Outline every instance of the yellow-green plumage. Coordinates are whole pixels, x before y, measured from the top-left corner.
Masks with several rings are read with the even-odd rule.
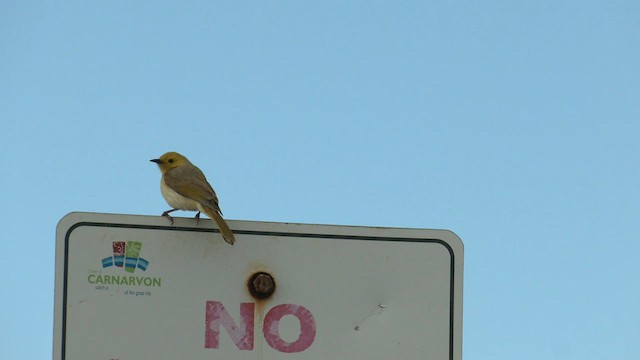
[[[232,245],[235,242],[235,238],[227,223],[222,217],[222,213],[218,204],[218,199],[212,187],[201,170],[190,162],[187,158],[180,154],[175,152],[169,152],[156,159],[150,160],[157,163],[162,173],[161,186],[161,191],[163,196],[167,202],[173,209],[166,212],[162,215],[168,216],[168,213],[176,209],[203,212],[213,220],[217,225],[225,241]]]

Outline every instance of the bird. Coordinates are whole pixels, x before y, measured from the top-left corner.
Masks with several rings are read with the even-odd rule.
[[[165,200],[173,208],[162,213],[162,216],[167,217],[173,225],[173,218],[168,214],[177,210],[198,211],[195,217],[198,222],[200,214],[202,211],[211,218],[217,225],[224,240],[232,246],[235,242],[235,236],[222,216],[217,196],[213,188],[207,180],[204,174],[198,167],[193,164],[184,156],[176,152],[167,152],[158,158],[149,160],[157,164],[162,174],[161,183],[161,193]]]

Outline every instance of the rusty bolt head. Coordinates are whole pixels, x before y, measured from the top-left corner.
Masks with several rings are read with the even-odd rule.
[[[276,286],[275,282],[273,278],[270,274],[263,272],[259,272],[252,275],[248,282],[249,291],[251,295],[258,299],[265,299],[270,297],[275,291]]]

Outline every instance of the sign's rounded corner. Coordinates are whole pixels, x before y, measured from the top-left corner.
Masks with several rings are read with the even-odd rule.
[[[78,211],[72,211],[63,216],[58,222],[57,226],[57,230],[59,230],[63,228],[68,228],[73,224],[79,222],[80,216],[82,213]]]
[[[464,252],[464,243],[461,238],[461,237],[456,234],[453,230],[445,229],[447,230],[442,230],[448,235],[444,236],[447,238],[445,240],[451,245],[456,245],[460,250],[460,251]]]

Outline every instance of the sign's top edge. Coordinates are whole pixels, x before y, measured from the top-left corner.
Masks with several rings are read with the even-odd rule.
[[[379,237],[403,237],[414,238],[435,237],[463,250],[463,244],[461,240],[453,231],[444,229],[406,228],[356,225],[338,225],[320,224],[237,220],[227,220],[232,229],[249,231],[254,230],[267,230],[291,232],[296,233],[302,232],[311,233],[328,233],[338,235],[350,235],[356,232],[361,234]],[[156,227],[169,225],[167,219],[161,216],[87,212],[72,212],[62,217],[58,224],[57,233],[64,232],[79,223],[101,223],[131,225]],[[171,226],[177,230],[182,229],[192,229],[195,225],[195,219],[186,217],[174,217],[175,223]],[[197,226],[202,229],[213,228],[213,222],[201,220]]]

